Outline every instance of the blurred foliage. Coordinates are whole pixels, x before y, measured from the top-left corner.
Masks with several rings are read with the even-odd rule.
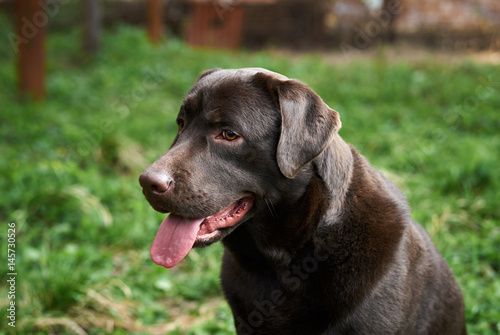
[[[15,56],[5,48],[0,48],[0,174],[0,221],[17,223],[17,334],[59,333],[118,334],[168,333],[173,334],[234,334],[230,310],[223,300],[218,278],[222,249],[220,244],[190,252],[187,259],[171,271],[154,265],[149,258],[149,248],[163,215],[154,212],[143,198],[137,179],[142,170],[168,148],[176,132],[175,117],[184,95],[202,70],[215,67],[229,68],[261,66],[307,82],[331,106],[340,112],[343,126],[339,134],[403,189],[411,205],[413,217],[425,226],[456,275],[465,295],[468,327],[471,334],[500,334],[500,226],[500,179],[498,175],[500,144],[500,68],[466,61],[458,64],[388,62],[385,58],[347,63],[341,66],[328,65],[318,55],[304,55],[293,59],[264,52],[257,53],[195,50],[174,39],[168,39],[157,47],[150,46],[143,30],[123,26],[103,33],[102,50],[91,60],[80,56],[79,30],[51,33],[48,48],[48,98],[41,104],[16,100]],[[1,285],[0,334],[6,333],[6,287]],[[0,18],[2,35],[11,28],[7,19]]]

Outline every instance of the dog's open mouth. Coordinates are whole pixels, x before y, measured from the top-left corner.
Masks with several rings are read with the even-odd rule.
[[[253,205],[253,197],[246,197],[237,201],[215,214],[208,217],[195,219],[187,218],[174,214],[170,214],[161,224],[159,228],[150,250],[150,254],[154,263],[167,268],[171,268],[178,264],[188,253],[195,243],[205,244],[209,244],[218,240],[222,234],[220,229],[232,227],[238,223]]]

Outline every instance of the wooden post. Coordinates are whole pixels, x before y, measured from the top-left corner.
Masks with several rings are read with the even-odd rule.
[[[382,11],[388,15],[388,19],[387,26],[383,30],[382,39],[391,44],[395,42],[396,38],[395,23],[399,13],[401,12],[401,8],[398,2],[395,2],[391,0],[383,0]]]
[[[17,59],[19,87],[21,97],[28,95],[32,96],[35,100],[40,101],[44,99],[45,95],[45,45],[47,26],[49,18],[43,7],[44,1],[36,0],[24,0],[20,1],[16,1],[16,28],[18,37],[22,42],[18,44],[18,59]]]
[[[203,1],[190,2],[193,13],[186,30],[186,39],[189,44],[193,46],[216,48],[225,48],[236,49],[240,47],[243,34],[244,12],[243,0],[228,2],[207,0]]]
[[[101,21],[101,17],[100,0],[83,0],[82,4],[83,8],[83,49],[86,54],[90,55],[94,53],[98,50],[100,42]]]
[[[152,44],[158,44],[160,41],[162,33],[162,7],[161,0],[147,0],[147,18],[148,32],[150,40]]]

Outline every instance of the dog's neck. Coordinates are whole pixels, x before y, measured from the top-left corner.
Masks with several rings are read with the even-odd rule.
[[[350,146],[337,134],[327,148],[313,161],[316,173],[323,181],[330,200],[329,207],[319,225],[322,226],[327,226],[336,222],[341,214],[341,209],[351,181],[353,170],[353,156]]]
[[[310,243],[316,229],[333,224],[338,220],[350,184],[353,168],[353,157],[350,146],[337,135],[327,148],[306,168],[296,178],[301,179],[303,183],[307,184],[302,195],[291,204],[281,203],[275,203],[272,211],[270,210],[265,217],[255,217],[224,239],[224,243],[231,251],[245,258],[248,264],[253,258],[258,259],[262,257],[276,266],[286,266],[293,257],[296,251],[301,249],[306,243]],[[292,218],[285,222],[280,220],[281,217]],[[288,236],[296,236],[291,241]]]
[[[258,263],[261,265],[267,263],[272,264],[273,268],[277,267],[288,266],[289,262],[294,258],[297,252],[310,243],[318,225],[329,208],[329,197],[324,182],[314,173],[310,171],[304,171],[307,175],[302,175],[298,178],[308,179],[308,183],[303,193],[295,203],[284,201],[273,205],[273,209],[265,214],[254,217],[230,234],[223,240],[226,247],[244,264]]]

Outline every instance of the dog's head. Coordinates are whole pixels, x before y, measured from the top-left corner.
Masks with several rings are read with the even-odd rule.
[[[151,248],[151,255],[154,262],[165,267],[173,267],[184,258],[192,247],[204,246],[220,240],[250,218],[269,211],[267,203],[294,202],[303,194],[311,174],[310,164],[327,146],[340,127],[339,114],[331,109],[305,84],[264,69],[249,68],[236,70],[211,70],[202,74],[185,98],[177,118],[178,133],[170,149],[146,170],[140,177],[143,192],[153,208],[161,212],[171,213],[162,223]]]

